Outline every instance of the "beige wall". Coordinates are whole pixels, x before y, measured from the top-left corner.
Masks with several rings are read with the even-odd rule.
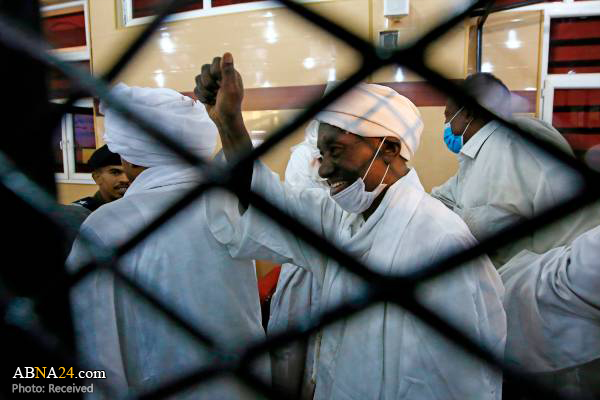
[[[419,150],[410,164],[415,168],[425,189],[429,192],[432,187],[436,186],[444,182],[455,173],[458,167],[457,157],[447,149],[443,140],[444,111],[444,107],[422,107],[420,110],[425,121],[425,126],[421,140],[421,144]]]
[[[59,203],[66,204],[70,203],[79,199],[93,195],[97,190],[97,186],[90,184],[72,184],[58,183],[57,185],[58,199]]]
[[[410,1],[410,14],[395,21],[383,17],[383,0],[373,0],[373,43],[378,44],[380,31],[393,30],[398,30],[399,41],[401,45],[407,45],[421,36],[449,15],[455,12],[462,5],[466,5],[468,1],[458,0],[454,1],[428,0]],[[466,23],[461,24],[434,43],[427,53],[426,60],[429,65],[451,79],[463,78],[465,69],[465,55]],[[394,82],[399,77],[397,71],[398,67],[383,68],[372,76],[372,82]],[[403,67],[401,76],[404,81],[423,81],[422,77]]]
[[[306,85],[326,82],[330,68],[335,69],[337,79],[341,78],[357,67],[357,60],[353,51],[344,44],[283,8],[197,18],[164,24],[119,79],[131,85],[156,86],[157,75],[164,77],[164,86],[181,91],[193,90],[194,76],[199,73],[201,66],[227,51],[234,53],[237,68],[244,78],[246,87]],[[96,74],[105,71],[131,42],[143,30],[144,26],[122,27],[117,25],[117,1],[90,0],[93,69]],[[363,0],[324,1],[313,4],[312,8],[340,23],[365,39],[369,38],[369,2]],[[309,70],[303,66],[304,60],[310,57],[314,58],[315,66]],[[165,40],[173,47],[165,52]]]
[[[159,84],[181,91],[192,91],[194,78],[203,63],[210,62],[213,56],[229,51],[234,54],[236,65],[243,77],[246,88],[293,86],[323,84],[335,70],[335,79],[343,79],[358,66],[359,57],[345,45],[283,8],[198,18],[165,24],[118,79],[128,84],[153,87]],[[490,16],[485,35],[484,61],[490,62],[503,80],[514,90],[537,88],[540,13],[509,14]],[[412,1],[410,15],[397,21],[391,21],[383,17],[383,0],[334,0],[310,4],[312,9],[336,21],[365,39],[377,44],[380,30],[398,29],[401,43],[406,45],[468,1],[426,0]],[[106,70],[141,31],[143,26],[125,28],[119,24],[118,1],[89,0],[93,72],[99,74]],[[442,139],[443,119],[443,105],[419,108],[426,124],[421,146],[413,162],[427,190],[444,181],[454,173],[457,167],[456,159],[445,147]],[[437,42],[427,53],[428,64],[454,80],[464,77],[467,70],[468,24],[468,20]],[[249,130],[272,132],[294,116],[299,110],[262,110],[244,112]],[[289,147],[303,139],[300,130],[264,157],[264,161],[282,176],[290,154]],[[398,73],[397,67],[387,67],[375,73],[368,79],[373,82],[420,81],[420,77],[405,69]],[[85,185],[60,185],[61,200],[69,201],[94,191]],[[522,44],[518,49],[506,48],[507,32],[513,28]],[[96,117],[98,144],[101,145],[103,118]],[[172,47],[170,53],[160,46],[168,39]],[[314,65],[307,64],[307,59],[312,59]]]

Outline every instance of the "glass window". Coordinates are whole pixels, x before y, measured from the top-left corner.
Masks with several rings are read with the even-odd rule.
[[[186,5],[175,9],[174,14],[192,11],[200,11],[200,13],[195,13],[192,15],[185,15],[181,18],[194,18],[205,14],[204,12],[212,14],[210,10],[216,8],[249,3],[261,3],[260,7],[273,7],[273,3],[269,3],[263,0],[192,0]],[[148,22],[142,18],[155,16],[158,12],[165,2],[161,0],[122,0],[126,19],[125,24],[127,26],[134,20],[139,20],[133,24]],[[232,10],[222,9],[222,13],[240,11],[238,10]]]
[[[79,108],[76,112],[70,115],[72,122],[74,160],[75,162],[75,173],[91,173],[92,171],[87,164],[87,162],[96,148],[93,112],[92,109],[86,108]]]
[[[154,15],[157,13],[161,6],[164,6],[165,2],[161,0],[131,0],[132,4],[132,14],[133,18],[137,18]],[[181,12],[202,9],[203,7],[203,0],[197,0],[182,7],[177,8],[175,12]]]
[[[585,17],[553,18],[550,25],[550,45],[549,52],[548,73],[553,74],[584,73],[595,73],[600,72],[600,16]]]
[[[593,158],[597,158],[600,147],[600,89],[555,89],[554,94],[553,110],[552,121],[554,126],[562,133],[573,149],[578,158],[588,162]]]
[[[86,46],[86,42],[85,17],[83,9],[56,15],[46,15],[42,20],[43,31],[46,38],[54,48],[69,48],[73,47]]]
[[[254,2],[258,0],[212,0],[212,7],[216,7],[223,6],[238,4]]]
[[[59,98],[65,98],[69,96],[72,85],[70,80],[64,76],[61,72],[51,69],[49,75],[49,88],[50,98],[54,99]],[[79,62],[71,62],[71,64],[90,72],[90,61],[81,61]]]
[[[494,2],[494,6],[498,7],[510,5],[523,3],[523,0],[495,0]],[[545,0],[547,1],[542,1],[545,2],[561,2],[564,0]]]
[[[63,131],[62,121],[54,128],[52,136],[52,146],[54,162],[54,173],[64,174],[65,172],[63,146],[63,139],[62,135]]]
[[[92,99],[85,99],[77,101],[75,106],[71,106],[68,111],[63,117],[60,124],[54,129],[52,139],[52,146],[54,158],[54,171],[58,180],[65,182],[84,183],[93,182],[90,174],[92,171],[87,164],[91,156],[96,149],[96,142]],[[63,100],[53,100],[58,103]]]

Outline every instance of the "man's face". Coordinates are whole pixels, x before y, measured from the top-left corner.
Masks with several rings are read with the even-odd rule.
[[[121,198],[125,193],[129,185],[129,181],[121,165],[109,165],[96,170],[92,175],[96,183],[99,187],[99,190],[103,198],[108,202]]]
[[[327,180],[330,187],[330,194],[333,195],[340,192],[352,184],[360,177],[364,176],[383,138],[364,138],[354,134],[348,133],[336,127],[320,122],[317,145],[321,154],[321,164],[319,168],[319,175]],[[366,191],[372,191],[379,185],[388,165],[381,161],[381,151],[364,180]]]
[[[451,122],[452,133],[455,135],[461,135],[468,123],[467,113],[465,109],[460,110],[460,107],[457,107],[452,101],[448,101],[445,108],[444,115],[445,118],[444,122],[446,123]]]
[[[144,171],[146,167],[137,166],[137,165],[130,163],[126,160],[121,157],[121,167],[129,180],[129,182],[133,182],[140,173]]]

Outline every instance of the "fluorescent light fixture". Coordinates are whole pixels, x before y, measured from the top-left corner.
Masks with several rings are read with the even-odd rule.
[[[164,87],[165,81],[165,77],[163,73],[162,72],[160,73],[155,74],[154,79],[158,87]]]
[[[486,72],[490,73],[493,72],[494,68],[492,64],[489,62],[484,62],[481,67],[481,72]]]
[[[167,32],[163,32],[162,34],[161,32],[161,37],[159,40],[159,45],[162,51],[166,53],[174,53],[175,51],[175,46],[173,42],[170,37],[170,34]]]
[[[311,57],[306,57],[303,62],[303,66],[307,69],[311,69],[315,67],[316,63],[315,59]]]
[[[264,32],[264,37],[267,43],[272,44],[276,43],[278,40],[278,35],[276,29],[275,31],[274,23],[271,19],[270,21],[267,21],[267,26]]]
[[[512,29],[508,31],[508,39],[505,43],[506,47],[510,49],[516,49],[521,47],[522,43],[522,42],[518,40],[516,30]]]
[[[329,68],[328,72],[328,76],[327,80],[328,82],[337,80],[336,79],[336,69],[334,68]]]
[[[398,67],[397,67],[394,79],[397,82],[403,82],[405,78],[403,73],[402,68]]]

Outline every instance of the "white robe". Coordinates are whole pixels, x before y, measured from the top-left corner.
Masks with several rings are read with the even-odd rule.
[[[271,301],[267,335],[275,334],[309,321],[318,314],[319,283],[310,271],[288,263],[282,265],[276,289]],[[271,352],[271,362],[273,385],[288,391],[299,394],[302,399],[312,399],[314,391],[313,369],[316,335],[312,335],[307,340],[295,342]],[[285,183],[296,188],[319,188],[326,190],[324,185],[318,175],[318,158],[319,154],[316,144],[316,128],[311,131],[307,127],[306,140],[292,148],[292,153],[285,172]]]
[[[318,315],[319,285],[312,273],[295,265],[286,263],[282,266],[275,293],[271,299],[270,314],[267,331],[267,335],[277,334],[286,330],[306,323]],[[313,370],[316,336],[312,335],[307,340],[291,343],[271,352],[271,362],[273,385],[277,387],[299,395],[302,399],[311,399],[314,392]]]
[[[508,335],[506,349],[506,361],[532,372],[549,372],[578,366],[600,358],[600,226],[585,233],[573,241],[570,246],[561,246],[541,255],[525,251],[514,258],[499,270],[507,290],[504,302],[508,321]]]
[[[409,313],[391,304],[377,304],[349,319],[337,323],[323,330],[316,365],[316,399],[501,399],[501,376],[457,349]],[[425,193],[414,170],[390,187],[377,210],[366,222],[360,214],[350,214],[344,211],[321,190],[295,190],[282,184],[278,177],[258,162],[254,168],[252,188],[285,210],[381,273],[398,275],[410,272],[453,252],[472,247],[476,242],[459,217]],[[360,279],[269,220],[251,206],[241,217],[236,199],[222,193],[208,198],[207,211],[211,231],[219,241],[227,246],[234,257],[268,259],[278,262],[290,262],[312,271],[320,285],[319,307],[323,311],[361,294],[365,286]],[[487,257],[481,257],[460,269],[421,288],[419,294],[423,301],[497,354],[503,354],[506,324],[501,298],[503,289],[500,279]]]
[[[459,171],[441,186],[433,188],[431,194],[461,216],[477,240],[483,240],[498,231],[520,221],[529,218],[570,197],[578,189],[581,182],[575,173],[504,127],[496,121],[492,121],[479,130],[464,146],[458,155]],[[600,214],[597,207],[591,207],[566,218],[548,228],[537,231],[490,254],[490,258],[497,269],[524,248],[539,254],[558,246],[569,243],[580,234],[600,224]],[[567,143],[554,128],[538,120],[530,118],[516,118],[515,122],[541,139],[549,142],[567,153],[571,151]]]
[[[220,344],[234,351],[247,341],[265,338],[261,322],[256,276],[251,261],[233,260],[224,246],[214,240],[207,227],[203,200],[198,200],[162,226],[126,255],[120,264],[123,271],[212,337]],[[186,333],[176,327],[106,271],[97,271],[88,276],[72,290],[72,303],[79,353],[96,369],[106,370],[107,382],[124,392],[129,389],[147,390],[174,377],[190,372],[192,368],[212,365],[217,358]],[[194,169],[178,166],[148,168],[136,178],[123,198],[105,205],[89,216],[82,227],[82,232],[103,246],[116,246],[129,238],[201,180]],[[232,399],[255,398],[230,378],[222,378],[178,394],[173,398],[214,399]],[[67,262],[72,268],[89,258],[84,245],[77,239]],[[267,363],[258,368],[268,380],[270,373]]]

